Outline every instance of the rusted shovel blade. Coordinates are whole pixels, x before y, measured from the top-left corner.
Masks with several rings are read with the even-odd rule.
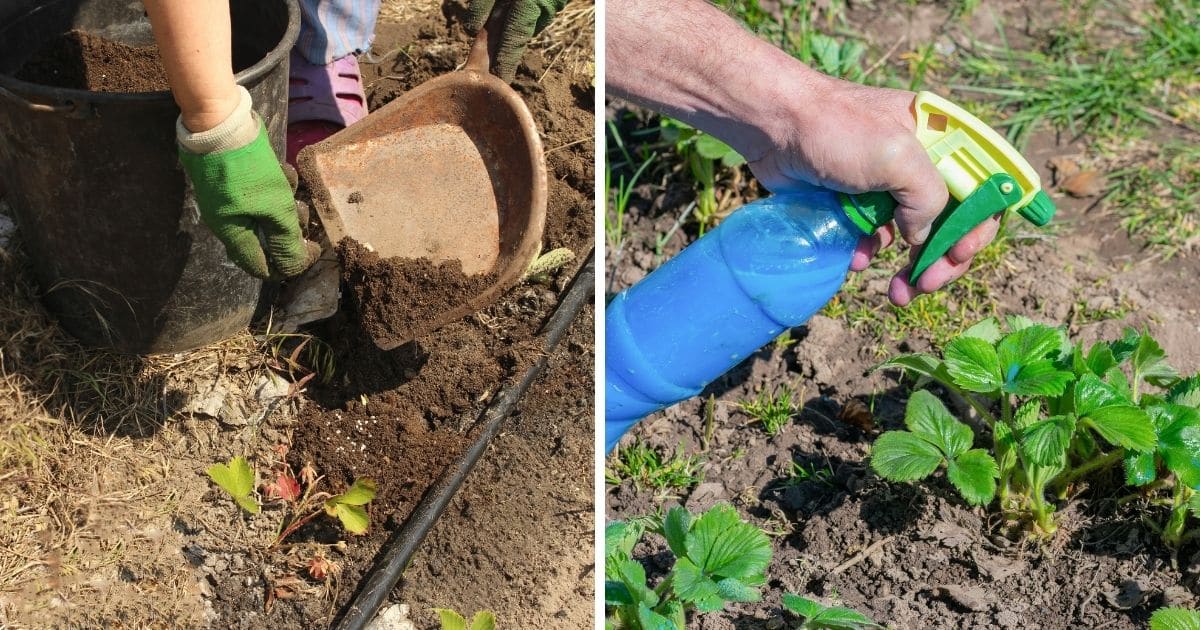
[[[467,275],[495,274],[495,282],[415,329],[374,341],[382,349],[389,350],[463,317],[493,302],[501,293],[515,284],[539,252],[546,212],[547,178],[541,142],[528,106],[510,86],[488,73],[487,30],[476,41],[465,69],[430,80],[325,141],[307,148],[299,155],[299,167],[329,240],[334,246],[345,236],[369,244],[381,257],[426,258],[436,263],[458,260]]]

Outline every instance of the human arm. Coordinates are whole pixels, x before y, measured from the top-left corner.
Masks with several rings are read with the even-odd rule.
[[[176,131],[180,146],[180,160],[194,187],[202,220],[223,243],[231,260],[248,273],[261,278],[298,275],[316,258],[318,248],[302,239],[290,185],[267,140],[265,126],[253,111],[249,93],[236,84],[232,64],[232,39],[228,0],[144,0],[172,91],[181,112]],[[258,230],[265,236],[266,250],[258,238]]]
[[[745,157],[753,173],[766,188],[778,192],[815,185],[850,193],[887,190],[899,201],[894,218],[901,234],[912,245],[923,244],[935,216],[945,207],[948,195],[945,185],[914,135],[913,93],[858,85],[823,75],[748,32],[705,0],[608,0],[606,86],[610,93],[675,117],[724,140]],[[934,291],[965,273],[974,255],[995,237],[1000,223],[991,219],[971,232],[922,275],[916,286],[909,285],[907,269],[895,275],[888,296],[897,305],[906,305],[919,294]],[[862,271],[876,252],[895,239],[890,226],[860,244],[850,268]]]

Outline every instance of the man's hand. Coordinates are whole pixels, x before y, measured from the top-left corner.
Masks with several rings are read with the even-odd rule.
[[[822,75],[751,33],[704,0],[609,0],[607,7],[607,91],[682,120],[721,139],[747,158],[756,177],[772,192],[781,192],[814,185],[849,193],[888,191],[898,200],[895,221],[903,238],[917,247],[927,239],[932,220],[943,210],[949,195],[943,182],[914,135],[913,93],[861,86]],[[906,305],[918,294],[936,290],[965,273],[972,259],[997,233],[999,224],[995,219],[977,227],[923,274],[916,286],[908,285],[908,268],[897,273],[889,289],[889,297],[896,305]],[[890,226],[861,243],[850,268],[861,272],[876,253],[896,239]]]
[[[745,150],[751,170],[764,186],[776,193],[815,185],[844,192],[889,191],[899,203],[895,211],[895,223],[901,235],[917,252],[929,234],[932,222],[945,207],[949,196],[944,182],[915,136],[915,122],[912,108],[915,94],[907,91],[868,87],[822,76],[808,100],[798,104],[786,125],[767,126],[768,134],[755,137]],[[896,305],[904,306],[919,294],[933,292],[967,272],[972,258],[997,235],[999,224],[997,217],[978,226],[922,275],[915,286],[907,283],[911,265],[894,276],[888,296]],[[862,271],[873,256],[896,239],[891,224],[863,241],[852,260],[851,271]]]
[[[320,247],[302,238],[291,186],[270,145],[263,122],[250,109],[249,94],[239,88],[243,95],[243,102],[226,121],[212,130],[197,134],[190,133],[180,121],[178,133],[180,138],[179,158],[193,185],[202,220],[224,244],[230,259],[247,273],[263,279],[295,276],[301,273],[319,256]],[[265,251],[258,235],[259,230],[263,234],[266,246]]]
[[[492,63],[492,71],[505,82],[513,82],[517,68],[530,40],[544,29],[567,2],[567,0],[471,0],[469,8],[471,17],[467,27],[473,32],[477,32],[484,27],[494,10],[504,10],[501,34]]]

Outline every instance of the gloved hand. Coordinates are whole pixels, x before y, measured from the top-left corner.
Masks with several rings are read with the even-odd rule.
[[[507,8],[496,53],[492,61],[492,70],[498,77],[507,82],[512,82],[517,68],[530,40],[544,29],[567,2],[567,0],[501,0],[501,4]],[[468,28],[473,32],[477,32],[484,27],[498,0],[471,0],[469,5],[470,17]]]
[[[177,127],[180,160],[193,186],[202,220],[224,244],[229,258],[249,274],[263,279],[295,276],[303,272],[320,255],[320,246],[302,239],[292,188],[270,145],[264,124],[251,108],[249,93],[240,87],[242,95],[240,104],[225,122],[211,130],[193,134],[180,122]],[[263,233],[266,249],[258,237],[259,229]]]

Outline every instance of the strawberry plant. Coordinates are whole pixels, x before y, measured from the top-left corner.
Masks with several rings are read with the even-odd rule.
[[[268,501],[282,504],[285,511],[276,536],[268,548],[275,548],[301,527],[323,513],[336,518],[348,533],[358,535],[367,533],[369,519],[364,506],[372,500],[376,493],[376,483],[369,479],[356,479],[348,490],[338,495],[315,491],[322,478],[310,463],[302,468],[299,481],[290,466],[282,458],[288,449],[284,444],[279,451],[281,460],[272,466],[273,480],[263,484],[262,493]],[[227,464],[215,464],[206,471],[209,477],[230,495],[240,507],[251,514],[260,513],[260,504],[251,495],[255,484],[256,474],[244,457],[235,457]]]
[[[662,138],[673,145],[677,154],[682,158],[699,189],[696,201],[696,213],[700,236],[716,223],[719,207],[716,195],[716,168],[717,164],[730,168],[743,164],[745,159],[725,143],[715,137],[698,130],[678,120],[664,117],[660,126]]]
[[[726,602],[754,602],[761,598],[758,588],[766,581],[764,573],[772,555],[770,541],[760,529],[742,521],[732,506],[720,503],[698,517],[679,507],[671,509],[664,518],[635,521],[615,521],[606,527],[605,602],[610,611],[605,627],[644,630],[681,630],[686,627],[686,611],[693,610],[703,613],[721,610]],[[675,560],[674,566],[665,578],[653,588],[648,586],[644,566],[632,557],[632,551],[647,529],[664,537]]]
[[[970,426],[955,418],[937,398],[927,391],[917,391],[909,401],[905,416],[906,431],[891,431],[880,436],[872,450],[871,466],[880,476],[893,481],[916,481],[944,468],[949,481],[971,505],[987,505],[998,499],[1003,512],[1027,516],[1037,534],[1048,535],[1055,531],[1054,506],[1047,495],[1064,498],[1076,480],[1123,462],[1129,484],[1172,488],[1171,515],[1162,533],[1165,543],[1176,546],[1181,542],[1200,476],[1200,381],[1181,378],[1166,362],[1163,350],[1150,335],[1129,329],[1119,340],[1086,345],[1070,343],[1062,329],[1041,325],[1022,317],[1009,317],[1007,333],[993,317],[978,323],[947,344],[940,358],[922,353],[899,356],[875,368],[897,368],[924,381],[932,380],[969,403],[992,438],[990,448],[974,448],[977,436]]]
[[[798,627],[802,630],[863,630],[883,627],[861,613],[845,607],[830,607],[813,600],[794,594],[785,594],[781,597],[784,608],[803,618],[803,623]]]

